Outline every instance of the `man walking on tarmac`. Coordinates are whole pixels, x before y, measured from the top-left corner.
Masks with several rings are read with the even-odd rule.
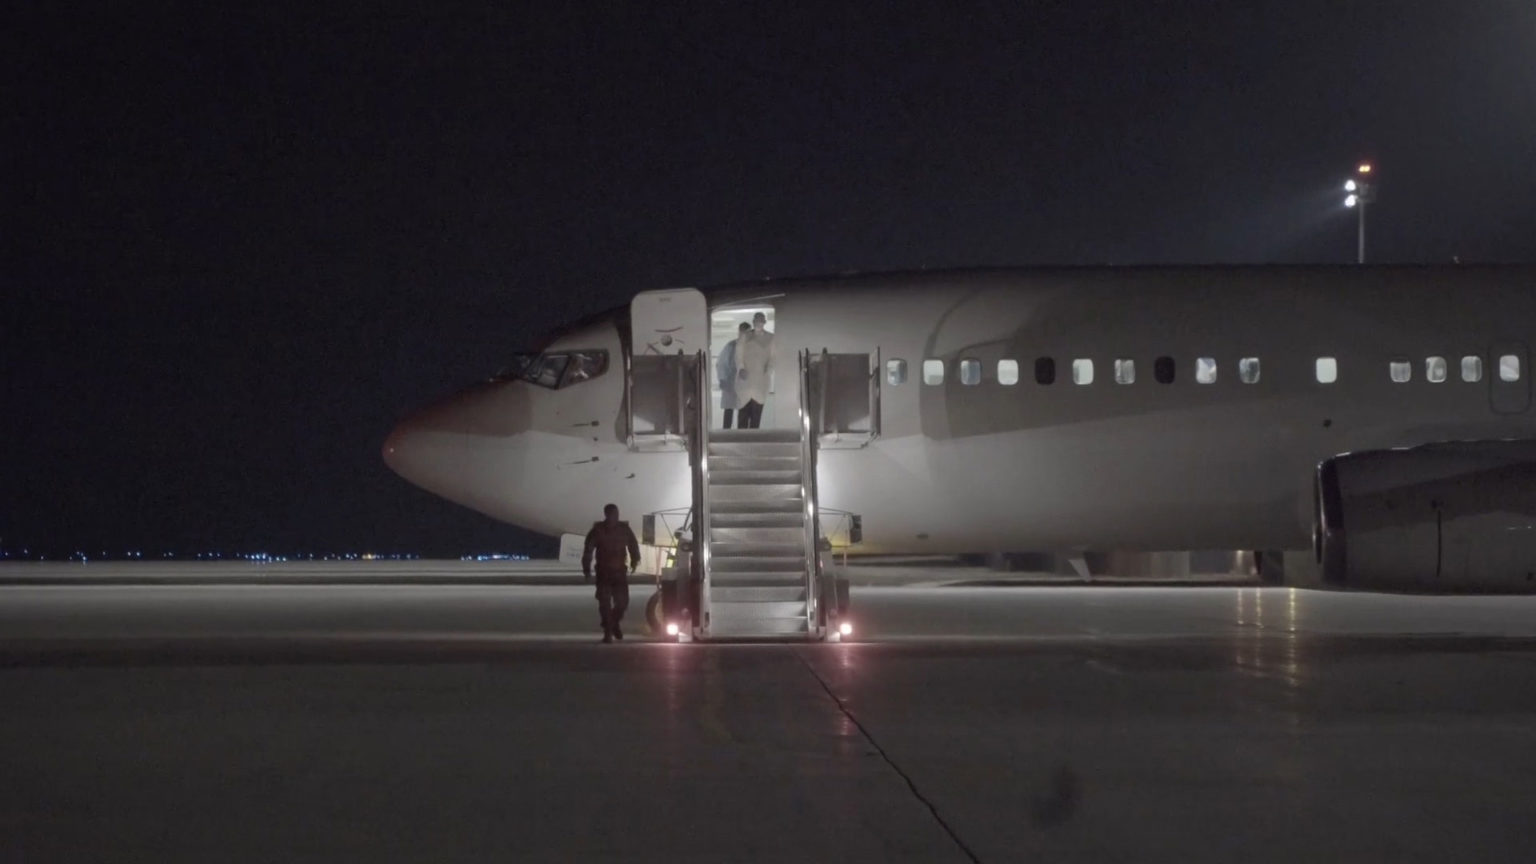
[[[592,565],[595,552],[596,562],[596,596],[604,635],[602,641],[609,644],[615,639],[624,639],[620,624],[629,602],[627,574],[636,568],[640,559],[638,542],[628,523],[619,521],[619,508],[611,503],[604,507],[604,520],[595,523],[587,535],[581,562],[585,580],[590,582],[593,577]],[[630,562],[626,568],[626,552]]]

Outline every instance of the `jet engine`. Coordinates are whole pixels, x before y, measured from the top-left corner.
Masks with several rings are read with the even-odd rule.
[[[1407,448],[1343,454],[1324,461],[1317,469],[1315,547],[1323,582],[1350,589],[1440,593],[1536,593],[1536,441],[1482,441],[1443,443]]]

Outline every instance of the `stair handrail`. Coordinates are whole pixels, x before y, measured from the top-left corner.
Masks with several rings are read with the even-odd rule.
[[[677,381],[676,417],[674,418],[679,435],[686,438],[688,431],[688,396],[687,365],[680,350],[676,358],[677,366],[676,383]]]
[[[870,398],[870,434],[869,438],[870,442],[879,437],[881,430],[881,377],[883,373],[882,353],[880,348],[876,347],[874,368],[869,378]]]
[[[622,347],[621,352],[623,361],[624,387],[624,413],[626,446],[632,450],[636,449],[635,418],[634,372],[631,351],[628,347]]]
[[[711,419],[709,376],[709,354],[706,349],[696,352],[694,406],[694,434],[690,438],[690,459],[693,477],[693,498],[695,517],[693,524],[694,560],[698,569],[700,609],[692,610],[699,626],[708,627],[707,611],[710,607],[710,560],[711,556],[710,533],[709,470],[708,462],[709,444],[709,426]]]
[[[830,361],[828,349],[824,347],[820,353],[820,361],[818,365],[817,381],[818,387],[818,414],[816,420],[816,435],[818,439],[828,432],[827,410],[828,372]]]
[[[807,600],[806,604],[808,633],[816,633],[819,614],[821,573],[819,542],[819,518],[817,514],[817,441],[820,434],[813,434],[809,409],[809,393],[811,378],[810,349],[802,349],[799,356],[800,376],[799,398],[801,433],[802,479],[801,485],[804,523],[804,545],[807,564],[806,579]]]

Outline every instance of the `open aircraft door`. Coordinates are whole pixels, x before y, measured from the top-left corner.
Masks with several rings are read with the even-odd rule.
[[[692,404],[697,387],[697,376],[709,374],[707,369],[698,369],[700,352],[709,357],[710,318],[706,299],[702,293],[692,287],[641,292],[630,302],[631,339],[626,364],[626,410],[629,448],[636,450],[681,450],[687,448],[687,438],[698,411]]]
[[[1496,343],[1491,347],[1489,359],[1491,363],[1489,374],[1491,407],[1494,412],[1500,414],[1519,414],[1529,409],[1531,397],[1530,388],[1531,372],[1527,346],[1520,342],[1508,341]]]
[[[821,447],[827,449],[848,449],[865,447],[880,435],[880,412],[881,360],[878,348],[874,354],[831,353],[824,349],[819,353],[808,353],[810,394],[807,403]]]

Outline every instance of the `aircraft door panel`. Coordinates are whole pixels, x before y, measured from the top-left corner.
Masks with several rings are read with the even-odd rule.
[[[691,288],[678,288],[642,292],[633,299],[630,307],[632,352],[636,357],[683,354],[690,356],[709,347],[710,317],[706,299],[699,290]]]
[[[630,308],[631,341],[627,361],[626,394],[629,445],[633,449],[685,449],[695,381],[698,351],[709,351],[710,314],[704,295],[696,289],[684,288],[642,292],[633,299]]]

